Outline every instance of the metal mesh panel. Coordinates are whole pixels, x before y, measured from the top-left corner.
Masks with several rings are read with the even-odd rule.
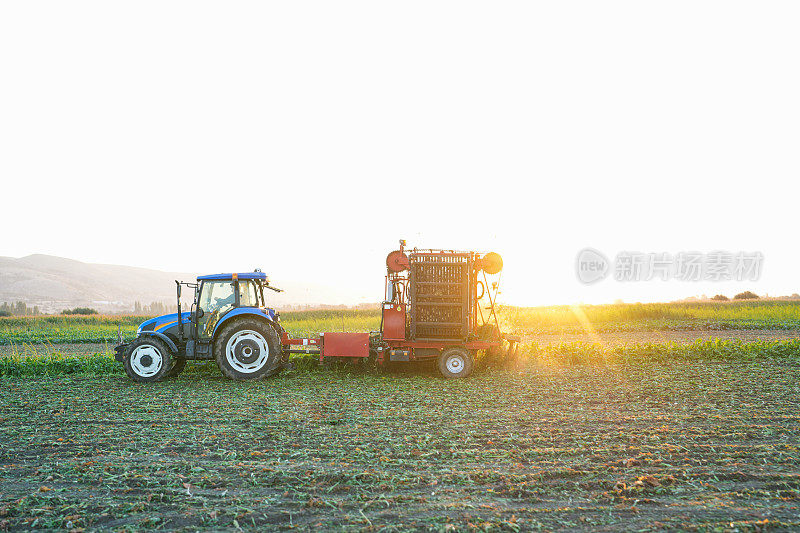
[[[469,257],[455,254],[437,254],[433,255],[415,254],[410,257],[411,271],[410,279],[411,299],[412,335],[414,339],[462,339],[466,337],[468,328],[469,268]]]

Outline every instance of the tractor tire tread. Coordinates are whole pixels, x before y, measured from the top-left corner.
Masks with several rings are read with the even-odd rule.
[[[213,343],[213,351],[215,360],[223,375],[230,379],[241,381],[254,381],[273,376],[282,370],[282,352],[279,337],[274,327],[262,320],[248,318],[234,319],[223,326]],[[274,360],[266,365],[262,370],[249,374],[240,373],[231,368],[227,361],[225,351],[227,340],[232,334],[241,329],[248,329],[256,331],[262,334],[267,342],[270,352],[270,358],[275,353]]]
[[[172,367],[168,372],[166,378],[171,379],[175,378],[181,374],[186,367],[187,361],[185,357],[180,357],[174,356],[173,359],[174,363]]]
[[[157,382],[166,378],[172,366],[172,362],[173,356],[168,345],[156,337],[152,336],[140,336],[129,344],[124,353],[123,364],[125,372],[132,380],[142,383]],[[146,344],[152,345],[157,348],[161,354],[163,360],[161,369],[153,376],[145,377],[139,375],[132,369],[131,362],[131,355],[136,348]]]

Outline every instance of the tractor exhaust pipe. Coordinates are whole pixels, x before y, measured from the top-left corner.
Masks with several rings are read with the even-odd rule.
[[[179,280],[175,280],[176,284],[177,300],[177,311],[178,333],[179,339],[182,344],[184,340],[184,335],[182,323],[181,295],[181,284]]]

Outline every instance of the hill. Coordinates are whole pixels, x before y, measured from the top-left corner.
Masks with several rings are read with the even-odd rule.
[[[81,306],[93,307],[104,313],[131,312],[136,301],[146,304],[161,302],[172,308],[175,304],[175,280],[190,281],[196,279],[197,273],[168,272],[128,266],[87,263],[71,259],[39,254],[18,258],[0,257],[0,302],[12,302],[23,301],[30,307],[37,305],[44,312],[59,312],[63,309]],[[278,294],[270,291],[267,297],[270,305],[283,308],[342,302],[341,295],[324,287],[316,287],[306,284],[274,283],[286,292]],[[192,296],[184,291],[183,303],[188,306]]]

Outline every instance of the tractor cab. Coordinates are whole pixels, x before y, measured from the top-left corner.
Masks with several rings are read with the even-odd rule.
[[[267,307],[264,295],[264,287],[269,286],[267,276],[260,272],[249,273],[217,274],[198,277],[196,286],[192,312],[190,316],[194,326],[194,338],[201,340],[211,339],[216,328],[219,324],[221,319],[234,309],[248,308],[260,310],[271,317],[275,317],[275,311]]]
[[[270,286],[268,278],[262,271],[243,273],[228,273],[199,276],[196,284],[185,284],[195,289],[191,312],[188,314],[187,327],[183,328],[185,333],[187,354],[202,356],[209,353],[210,344],[222,323],[241,315],[254,315],[276,323],[279,319],[274,309],[267,307],[264,292],[265,288],[275,291],[281,290]],[[178,283],[178,305],[180,314],[180,283]]]

